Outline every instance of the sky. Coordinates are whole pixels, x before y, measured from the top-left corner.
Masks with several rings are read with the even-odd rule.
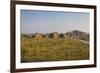
[[[48,11],[32,10],[21,10],[21,33],[27,33],[31,34],[36,33],[49,33],[54,32],[65,33],[70,31],[77,30],[89,33],[89,28],[90,20],[89,22],[90,18],[89,20],[90,14],[88,13],[73,12],[69,12],[53,11]]]

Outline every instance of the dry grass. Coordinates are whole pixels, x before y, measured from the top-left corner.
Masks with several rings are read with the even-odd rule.
[[[89,59],[89,45],[87,44],[82,43],[73,39],[68,37],[69,38],[59,38],[53,39],[55,38],[46,38],[39,40],[38,40],[31,38],[21,37],[21,62],[36,62],[51,61],[57,61],[72,60],[80,60]]]

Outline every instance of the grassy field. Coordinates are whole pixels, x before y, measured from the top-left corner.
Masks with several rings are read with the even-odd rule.
[[[72,60],[82,60],[89,59],[89,45],[81,42],[80,41],[76,41],[75,39],[69,37],[65,38],[45,38],[38,40],[37,40],[33,38],[28,38],[21,36],[21,62],[36,62],[51,61],[57,61]]]

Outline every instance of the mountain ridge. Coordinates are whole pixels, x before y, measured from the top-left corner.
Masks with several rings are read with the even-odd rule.
[[[42,34],[44,33],[40,33],[28,34],[22,34],[26,37],[33,37],[36,38],[34,37],[45,38],[61,38],[70,37],[83,40],[88,41],[89,41],[89,33],[87,33],[82,31],[76,30],[75,30],[68,32],[64,33],[54,32],[48,33]]]

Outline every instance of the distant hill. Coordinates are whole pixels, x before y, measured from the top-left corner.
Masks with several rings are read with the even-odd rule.
[[[79,39],[86,41],[90,42],[89,41],[89,34],[88,33],[77,30],[74,30],[69,32],[63,33],[54,32],[50,33],[42,34],[43,33],[35,34],[37,33],[33,34],[21,34],[25,37],[32,38],[41,38],[39,37],[44,38],[64,38],[69,37]]]
[[[69,32],[66,33],[67,36],[79,39],[87,41],[89,41],[89,34],[88,33],[76,30]]]

